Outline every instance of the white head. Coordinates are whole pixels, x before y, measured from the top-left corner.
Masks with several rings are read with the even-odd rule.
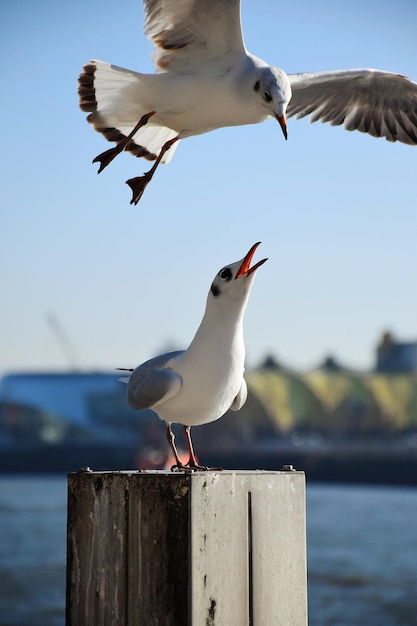
[[[257,93],[261,102],[262,106],[270,116],[275,117],[279,123],[283,132],[285,139],[287,139],[287,133],[286,120],[285,116],[287,107],[291,99],[292,95],[291,85],[287,74],[279,68],[273,67],[265,67],[259,69],[252,89]]]
[[[220,270],[214,279],[208,295],[207,304],[215,305],[216,307],[234,310],[244,311],[245,307],[257,269],[268,260],[263,259],[251,267],[250,265],[255,252],[260,243],[260,241],[252,246],[243,259],[237,262],[227,265]]]

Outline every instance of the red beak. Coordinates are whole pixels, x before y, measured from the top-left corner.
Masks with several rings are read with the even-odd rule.
[[[252,259],[257,248],[261,242],[256,242],[250,249],[244,258],[241,265],[236,274],[235,279],[243,275],[249,276],[252,273],[259,267],[268,260],[267,258],[263,259],[250,268],[250,266]]]
[[[280,125],[285,138],[287,140],[288,135],[287,133],[287,129],[286,120],[284,115],[280,116],[277,115],[275,116]]]

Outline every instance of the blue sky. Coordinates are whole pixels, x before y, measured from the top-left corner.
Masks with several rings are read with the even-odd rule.
[[[275,120],[248,127],[230,128],[182,141],[169,165],[160,167],[138,206],[129,206],[130,191],[123,181],[144,172],[150,164],[126,154],[120,156],[98,177],[92,158],[112,145],[90,127],[78,107],[77,78],[83,64],[93,57],[138,71],[152,72],[151,46],[143,34],[142,4],[137,0],[74,0],[70,2],[9,0],[1,3],[2,161],[0,252],[1,309],[0,370],[64,369],[73,364],[84,370],[134,366],[166,348],[187,347],[202,317],[207,291],[216,272],[225,264],[240,259],[255,241],[263,241],[255,259],[270,257],[257,274],[245,320],[248,368],[255,366],[269,352],[294,369],[311,369],[330,352],[348,366],[364,369],[373,366],[373,350],[381,332],[389,328],[401,339],[417,338],[416,237],[416,149],[321,124],[289,119],[287,143]],[[242,0],[242,16],[246,45],[251,52],[290,72],[358,67],[373,67],[402,73],[417,81],[417,4],[412,0],[297,1],[292,3]],[[53,315],[69,339],[74,357],[69,360],[48,320]]]

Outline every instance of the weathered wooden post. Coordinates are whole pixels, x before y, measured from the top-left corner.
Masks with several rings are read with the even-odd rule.
[[[305,473],[288,470],[279,472],[239,471],[176,473],[161,471],[131,472],[80,472],[69,475],[68,493],[67,626],[247,626],[305,626],[307,622],[306,546],[305,523]]]

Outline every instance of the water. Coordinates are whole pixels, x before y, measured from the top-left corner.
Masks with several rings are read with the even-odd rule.
[[[307,490],[307,511],[309,604],[310,626],[410,626],[417,625],[417,489],[346,486],[309,486]]]
[[[62,626],[65,621],[65,568],[66,546],[66,477],[35,478],[19,477],[0,477],[0,626]]]
[[[309,626],[417,626],[417,490],[396,488],[308,485],[307,493],[309,584]],[[66,477],[0,477],[0,626],[63,626],[65,606]]]

